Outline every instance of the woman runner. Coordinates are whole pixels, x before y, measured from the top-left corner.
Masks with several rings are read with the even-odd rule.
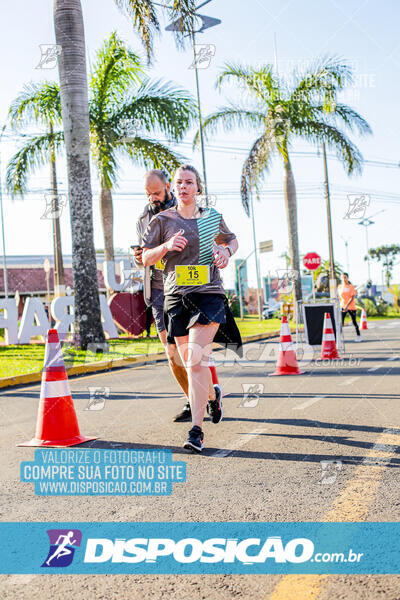
[[[338,287],[338,292],[342,314],[342,325],[343,325],[346,314],[349,313],[356,331],[357,336],[355,341],[360,342],[361,338],[360,331],[356,319],[356,309],[355,298],[357,295],[356,289],[354,287],[349,281],[347,273],[342,273],[342,283]]]
[[[221,214],[213,208],[202,208],[196,205],[197,196],[203,192],[200,176],[195,168],[189,165],[183,165],[177,169],[174,180],[174,189],[177,205],[158,214],[151,220],[143,236],[143,264],[148,267],[163,259],[165,267],[163,272],[165,297],[164,308],[168,342],[176,344],[180,357],[188,372],[189,388],[189,397],[192,413],[192,426],[184,447],[195,452],[202,452],[204,438],[202,427],[206,406],[213,423],[219,423],[222,418],[222,404],[219,389],[214,389],[208,365],[213,341],[221,324],[221,330],[229,324],[231,328],[227,337],[233,338],[237,347],[241,346],[240,336],[228,307],[218,269],[226,268],[230,258],[238,248],[236,237],[227,227]]]

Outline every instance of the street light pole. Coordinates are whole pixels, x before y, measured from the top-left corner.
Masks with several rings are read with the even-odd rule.
[[[204,185],[206,198],[206,207],[209,203],[207,182],[206,169],[205,157],[204,142],[203,127],[201,109],[200,96],[199,81],[197,63],[197,59],[195,45],[195,33],[193,29],[191,31],[191,37],[193,53],[193,61],[195,73],[196,89],[197,96],[198,114],[199,123],[200,139],[202,160],[202,164]]]
[[[330,195],[328,175],[327,162],[325,142],[322,145],[323,154],[324,172],[324,186],[326,202],[327,212],[328,229],[329,249],[329,280],[330,298],[335,298],[337,294],[337,284],[335,275],[335,271],[333,249],[332,227],[331,216]]]
[[[366,245],[366,257],[367,261],[368,277],[368,283],[367,287],[368,291],[368,295],[370,295],[370,290],[369,283],[371,280],[370,263],[369,248],[368,231],[368,227],[376,222],[373,221],[369,218],[363,218],[358,224],[362,225],[365,229]]]
[[[209,205],[208,191],[206,171],[203,128],[200,98],[200,94],[197,58],[195,44],[195,32],[203,32],[203,31],[221,23],[222,20],[198,14],[197,10],[203,6],[210,3],[212,0],[206,0],[198,5],[193,13],[193,17],[196,17],[201,20],[201,27],[195,31],[194,22],[194,18],[191,22],[190,28],[187,32],[191,39],[193,54],[193,66],[195,73],[197,99],[199,126],[202,162],[203,178],[204,182],[206,201],[206,205]],[[177,19],[166,27],[166,31],[176,31],[181,30],[181,19]],[[157,1],[155,4],[160,5]]]

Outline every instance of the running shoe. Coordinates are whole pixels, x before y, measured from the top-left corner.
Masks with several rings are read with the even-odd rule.
[[[204,446],[203,442],[204,436],[203,432],[199,426],[193,426],[189,433],[188,438],[183,447],[190,450],[193,452],[200,453]]]
[[[215,400],[209,400],[207,406],[207,411],[210,417],[211,417],[211,421],[215,424],[219,423],[223,417],[222,400],[222,396],[221,389],[219,385],[215,384],[214,386],[215,394]]]
[[[175,422],[184,422],[191,421],[191,409],[190,404],[191,403],[187,402],[180,413],[175,416],[174,421]]]
[[[357,342],[362,342],[362,338],[360,334],[359,336],[356,337],[354,341]]]

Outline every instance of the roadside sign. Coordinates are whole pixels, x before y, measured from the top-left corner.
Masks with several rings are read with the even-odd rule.
[[[45,258],[43,262],[43,268],[46,274],[50,272],[50,262],[48,258]]]
[[[262,253],[269,252],[273,251],[273,240],[267,240],[269,241],[264,241],[259,243],[259,252]]]
[[[314,270],[318,269],[321,264],[321,258],[317,253],[313,252],[309,252],[304,256],[303,261],[304,266],[309,270],[313,271]]]

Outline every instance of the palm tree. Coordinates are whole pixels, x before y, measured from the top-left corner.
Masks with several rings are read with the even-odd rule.
[[[221,88],[224,82],[233,82],[246,90],[252,102],[244,107],[233,103],[208,116],[204,122],[204,132],[215,133],[220,126],[226,131],[243,127],[254,130],[257,136],[243,165],[241,179],[241,195],[244,208],[249,217],[249,196],[254,189],[258,196],[259,185],[269,170],[274,156],[281,157],[284,170],[284,196],[288,226],[291,267],[300,274],[296,192],[289,151],[296,136],[314,144],[326,143],[329,148],[335,151],[347,174],[360,173],[363,159],[360,152],[338,125],[361,134],[372,133],[369,125],[355,110],[338,101],[338,94],[352,79],[351,69],[337,58],[321,59],[303,74],[293,73],[293,83],[287,82],[273,74],[273,66],[267,65],[257,68],[226,64],[217,81],[217,87]],[[302,299],[301,280],[299,276],[295,283],[295,300]],[[193,143],[198,144],[198,132]]]
[[[138,57],[124,46],[114,32],[98,52],[90,83],[91,95],[89,106],[92,154],[100,183],[100,201],[105,249],[105,261],[114,261],[112,191],[117,179],[118,159],[125,156],[135,163],[146,168],[161,168],[171,171],[182,162],[182,157],[163,144],[149,137],[142,132],[158,134],[160,133],[176,143],[182,138],[195,114],[195,105],[189,94],[183,90],[176,88],[170,83],[150,80],[145,76]]]
[[[85,41],[81,0],[54,0],[54,22],[56,42],[61,50],[58,63],[61,93],[62,116],[64,125],[67,158],[73,253],[73,266],[75,293],[75,327],[81,338],[80,345],[84,350],[91,341],[104,342],[99,302],[92,219],[92,199],[90,181],[89,114],[87,92]],[[134,26],[139,32],[149,60],[152,54],[154,33],[160,30],[155,3],[150,0],[115,0],[118,6],[129,12]],[[172,18],[181,17],[181,31],[176,32],[177,41],[182,41],[186,23],[193,24],[194,0],[173,0],[171,7],[166,9]]]
[[[50,169],[51,213],[53,228],[54,280],[54,291],[56,296],[64,294],[65,286],[59,217],[60,211],[57,186],[56,159],[56,151],[61,142],[59,134],[54,132],[54,126],[61,125],[61,109],[58,85],[51,83],[46,83],[43,85],[31,84],[25,87],[23,91],[12,104],[9,111],[10,123],[15,130],[28,127],[33,123],[38,123],[44,126],[47,130],[44,134],[31,137],[26,145],[11,159],[7,174],[7,187],[12,196],[25,195],[27,186],[25,174],[28,166],[32,166],[36,161],[36,167],[50,162]],[[11,172],[14,175],[10,178]]]
[[[114,261],[112,189],[116,185],[120,156],[126,156],[133,162],[146,168],[162,168],[170,171],[182,163],[182,157],[165,145],[144,135],[144,131],[164,134],[175,142],[182,138],[195,111],[195,106],[191,98],[185,91],[175,88],[172,84],[148,80],[137,56],[125,47],[114,32],[98,52],[90,83],[89,115],[91,135],[90,139],[91,151],[100,184],[100,204],[105,247],[105,260]],[[47,162],[50,155],[48,148],[50,143],[54,153],[62,149],[64,141],[64,132],[51,129],[51,133],[30,137],[10,160],[7,171],[7,187],[13,195],[26,193],[29,174]],[[10,112],[15,129],[39,120],[38,108],[43,106],[53,123],[61,123],[60,92],[58,83],[46,83],[40,84],[29,84],[13,103]]]
[[[92,199],[90,169],[89,116],[84,29],[81,5],[80,0],[54,0],[54,19],[56,42],[61,50],[58,59],[61,107],[67,162],[70,215],[72,240],[72,264],[74,284],[75,308],[75,331],[81,349],[86,350],[89,344],[105,344],[105,339],[102,326],[98,288],[97,269],[93,233]]]

